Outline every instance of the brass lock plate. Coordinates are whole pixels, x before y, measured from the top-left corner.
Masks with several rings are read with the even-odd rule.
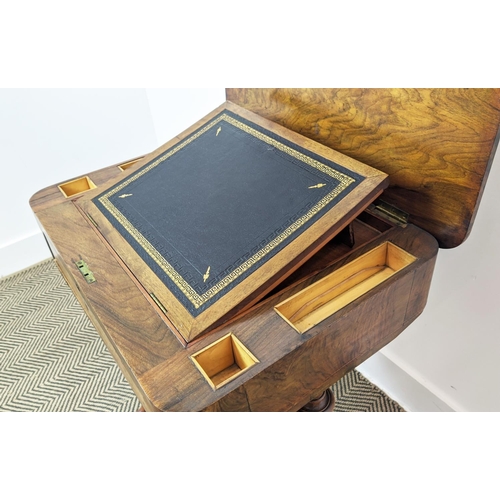
[[[80,260],[75,263],[78,268],[88,283],[92,283],[96,281],[96,280],[93,274],[88,267],[88,265],[82,260]]]

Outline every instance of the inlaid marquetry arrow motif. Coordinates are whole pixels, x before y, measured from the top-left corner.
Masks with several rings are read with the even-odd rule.
[[[203,279],[205,283],[209,277],[210,273],[210,265],[207,269],[206,273],[203,275]]]

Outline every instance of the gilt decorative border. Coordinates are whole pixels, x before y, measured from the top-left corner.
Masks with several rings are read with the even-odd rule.
[[[336,170],[329,166],[296,150],[234,118],[226,113],[222,113],[201,129],[170,149],[151,163],[98,198],[98,200],[169,278],[197,310],[247,271],[316,215],[357,179]],[[178,152],[223,121],[232,125],[277,149],[335,179],[340,183],[302,216],[294,222],[275,238],[217,283],[200,296],[179,273],[122,213],[113,203],[110,198]]]

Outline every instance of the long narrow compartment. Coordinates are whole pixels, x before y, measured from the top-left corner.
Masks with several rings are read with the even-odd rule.
[[[300,333],[304,333],[348,304],[386,280],[415,261],[415,257],[397,246],[389,242],[384,242],[336,271],[275,306],[275,311],[295,329]]]

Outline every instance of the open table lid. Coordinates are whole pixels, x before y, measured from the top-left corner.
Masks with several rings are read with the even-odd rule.
[[[500,89],[226,89],[227,99],[256,113],[358,160],[389,174],[390,185],[381,198],[409,215],[409,221],[431,233],[443,248],[452,248],[462,243],[469,234],[499,139],[500,109]]]
[[[253,304],[289,275],[295,269],[323,246],[376,198],[387,184],[387,175],[284,128],[231,103],[225,103],[178,137],[170,141],[121,174],[119,179],[83,196],[74,202],[93,222],[123,265],[136,278],[146,295],[150,296],[185,342],[189,342]]]

